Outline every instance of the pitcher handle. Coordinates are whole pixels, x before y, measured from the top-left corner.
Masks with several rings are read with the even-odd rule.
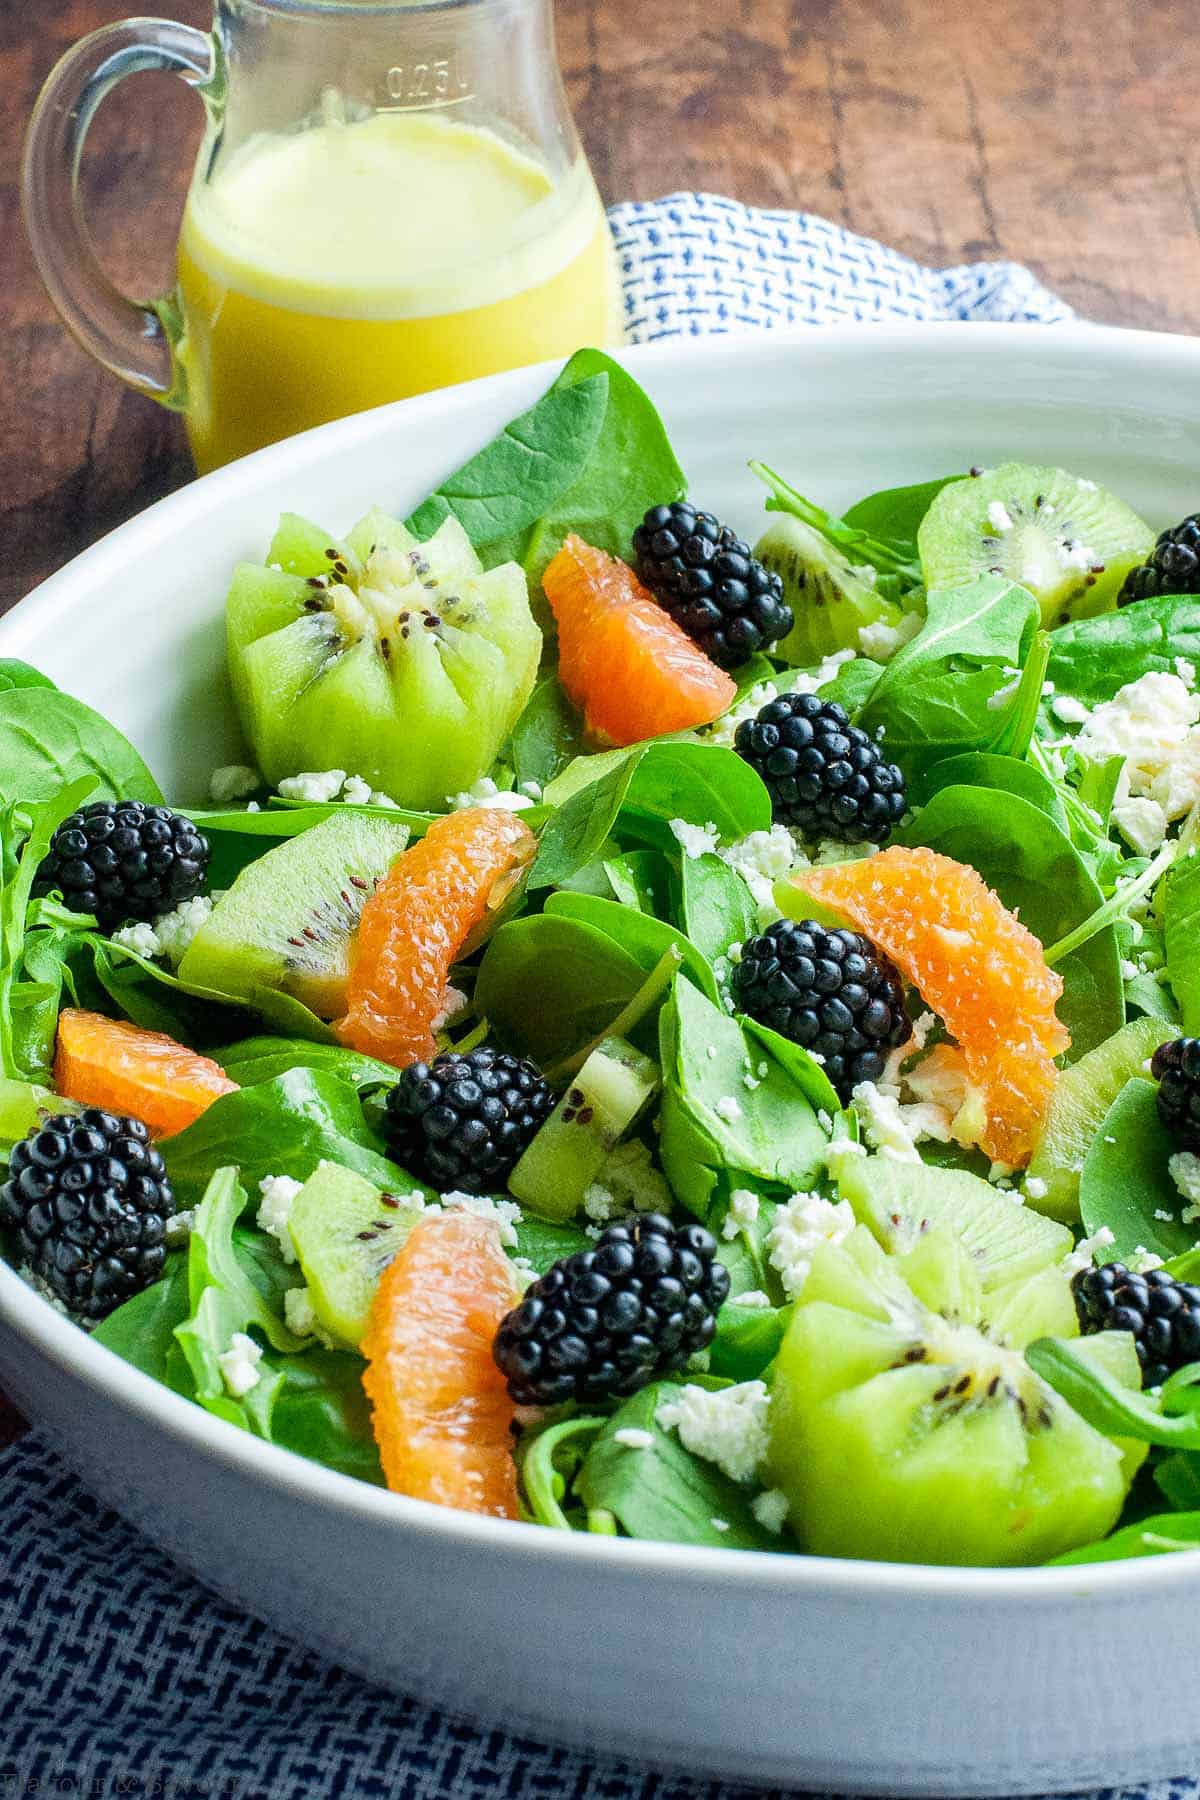
[[[191,87],[201,89],[212,81],[217,67],[213,39],[197,29],[168,20],[143,18],[120,21],[91,33],[60,58],[41,91],[26,135],[22,176],[22,201],[26,230],[42,280],[61,317],[85,351],[135,389],[178,411],[184,404],[183,382],[175,359],[176,307],[173,295],[146,301],[133,300],[115,287],[100,264],[83,212],[78,176],[87,131],[104,97],[129,74],[150,70],[175,72]]]

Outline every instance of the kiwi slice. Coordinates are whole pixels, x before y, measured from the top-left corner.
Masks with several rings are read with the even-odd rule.
[[[1083,1163],[1110,1106],[1131,1078],[1149,1077],[1145,1066],[1159,1045],[1176,1035],[1176,1029],[1162,1020],[1147,1016],[1131,1021],[1058,1075],[1042,1135],[1027,1169],[1025,1189],[1028,1205],[1049,1217],[1071,1223],[1080,1219],[1079,1192]]]
[[[485,573],[460,523],[450,516],[424,544],[388,515],[374,510],[341,542],[297,515],[284,515],[263,566],[243,563],[234,571],[226,607],[228,657],[234,696],[245,733],[269,783],[311,769],[344,768],[407,807],[431,810],[474,783],[492,764],[532,690],[541,650],[541,634],[531,615],[525,573],[513,562]]]
[[[1038,601],[1046,628],[1112,609],[1127,573],[1144,561],[1155,540],[1150,528],[1122,501],[1100,486],[1061,469],[1009,462],[972,479],[953,481],[936,496],[918,530],[918,550],[928,588],[960,586],[986,573],[1004,575],[1028,589]]]
[[[1119,1515],[1137,1459],[1082,1420],[1029,1366],[1014,1339],[996,1327],[971,1254],[948,1226],[933,1227],[900,1256],[889,1257],[861,1225],[841,1243],[818,1250],[772,1371],[769,1476],[788,1496],[791,1520],[805,1549],[814,1554],[936,1564],[1011,1565],[1037,1563],[1106,1534]]]
[[[608,1037],[592,1051],[551,1114],[541,1126],[512,1171],[508,1185],[514,1196],[539,1216],[556,1221],[568,1220],[581,1208],[587,1188],[597,1180],[607,1155],[632,1127],[659,1090],[659,1066],[623,1039]]]
[[[216,904],[187,949],[178,971],[181,980],[256,1005],[266,996],[280,991],[297,999],[324,1019],[343,1013],[350,948],[365,901],[409,840],[408,828],[382,814],[348,812],[332,815],[307,831],[286,840],[246,867]]]
[[[901,608],[878,594],[872,583],[856,572],[846,556],[815,529],[794,516],[782,514],[773,521],[754,548],[757,559],[783,579],[785,599],[792,609],[795,621],[790,632],[772,648],[771,655],[797,667],[809,667],[839,649],[859,650],[859,631],[865,626],[880,623],[895,627],[901,616]]]
[[[362,1176],[333,1163],[323,1161],[301,1189],[290,1209],[288,1229],[306,1280],[316,1319],[323,1329],[340,1343],[357,1350],[366,1332],[372,1300],[382,1273],[425,1210],[410,1197],[383,1193]]]

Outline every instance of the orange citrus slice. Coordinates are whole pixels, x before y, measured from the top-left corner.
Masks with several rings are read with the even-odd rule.
[[[467,1212],[449,1212],[419,1221],[381,1278],[361,1348],[368,1365],[362,1379],[373,1408],[373,1422],[387,1484],[393,1491],[462,1510],[506,1518],[518,1518],[517,1484],[511,1433],[515,1409],[492,1355],[492,1343],[503,1316],[519,1302],[513,1275],[494,1223]]]
[[[710,723],[732,704],[737,686],[681,629],[655,601],[626,564],[570,534],[543,574],[543,586],[558,625],[559,678],[570,699],[582,710],[589,734],[607,744],[623,747],[649,737]]]
[[[994,1160],[1024,1167],[1040,1135],[1057,1077],[1053,1058],[1068,1047],[1071,1038],[1054,1011],[1064,983],[1046,964],[1041,942],[1004,905],[973,868],[926,848],[892,847],[864,860],[803,871],[794,880],[804,892],[846,918],[894,963],[940,1017],[960,1047],[969,1079],[982,1091],[988,1117],[981,1145]]]
[[[80,1103],[140,1119],[155,1137],[180,1131],[199,1117],[220,1096],[237,1090],[237,1084],[230,1080],[216,1063],[163,1034],[95,1013],[67,1008],[60,1013],[54,1070],[55,1088],[59,1094]]]
[[[435,1055],[434,1023],[444,1011],[449,970],[472,934],[487,920],[536,851],[536,838],[516,815],[502,808],[464,809],[433,821],[425,836],[397,858],[363,908],[347,984],[347,1011],[335,1027],[340,1040],[351,1048],[402,1067]]]

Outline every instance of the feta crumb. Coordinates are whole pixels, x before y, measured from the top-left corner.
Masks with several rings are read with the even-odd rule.
[[[1175,656],[1174,661],[1174,668],[1179,678],[1189,687],[1193,687],[1196,682],[1196,667],[1190,660],[1182,656]]]
[[[733,1297],[730,1303],[744,1307],[756,1309],[771,1308],[772,1303],[768,1295],[762,1290],[752,1289]]]
[[[518,792],[522,793],[535,803],[540,802],[543,796],[543,788],[541,783],[533,779],[518,783]]]
[[[894,1095],[885,1093],[875,1083],[863,1082],[856,1085],[851,1094],[851,1105],[863,1128],[869,1144],[883,1154],[904,1162],[920,1162],[917,1143],[928,1140],[949,1143],[953,1137],[953,1118],[948,1109],[938,1104],[924,1101],[909,1105],[902,1104]]]
[[[836,651],[824,658],[815,671],[794,676],[790,685],[790,691],[799,694],[814,693],[834,680],[841,666],[857,657],[852,649],[847,648]]]
[[[710,1525],[717,1531],[722,1533],[727,1532],[730,1528],[729,1522],[714,1516],[710,1520]]]
[[[153,960],[161,954],[161,943],[154,928],[150,923],[138,922],[124,926],[112,933],[112,941],[147,960]]]
[[[1143,856],[1152,856],[1166,838],[1168,822],[1165,810],[1156,800],[1146,797],[1119,799],[1112,808],[1113,822],[1134,851]]]
[[[1136,964],[1129,959],[1122,958],[1119,965],[1122,981],[1130,981],[1135,979],[1140,972]]]
[[[515,1247],[518,1241],[515,1227],[522,1215],[520,1206],[512,1201],[470,1194],[454,1190],[440,1196],[444,1209],[465,1211],[495,1223],[498,1227],[501,1244],[506,1247]]]
[[[793,1299],[801,1292],[809,1274],[814,1256],[824,1244],[840,1244],[856,1226],[855,1216],[848,1202],[841,1200],[835,1203],[813,1192],[798,1192],[778,1207],[766,1238],[769,1263],[779,1272],[787,1298]]]
[[[448,983],[443,994],[442,1007],[430,1022],[432,1031],[438,1032],[443,1030],[469,1008],[469,1002],[467,994]]]
[[[722,1096],[715,1102],[714,1111],[724,1122],[733,1123],[743,1117],[742,1109],[739,1102],[732,1096]]]
[[[175,1213],[167,1218],[165,1229],[166,1244],[171,1247],[177,1247],[186,1244],[193,1230],[196,1208],[190,1208]]]
[[[894,627],[882,621],[861,627],[858,634],[860,652],[875,662],[885,663],[898,653],[922,628],[925,622],[922,613],[914,611],[903,614]]]
[[[774,900],[774,883],[810,865],[809,859],[797,834],[779,823],[767,829],[751,833],[716,853],[746,882],[758,909],[757,923],[762,929],[781,918],[781,913]]]
[[[347,803],[355,805],[367,805],[371,803],[371,795],[372,791],[369,784],[358,775],[350,775],[346,778],[341,798]]]
[[[728,1213],[722,1225],[722,1237],[730,1242],[758,1219],[760,1207],[759,1196],[749,1189],[735,1189],[731,1194]]]
[[[1163,1266],[1163,1259],[1143,1246],[1136,1246],[1130,1262],[1130,1267],[1133,1273],[1145,1274]]]
[[[633,1427],[624,1427],[616,1430],[613,1434],[613,1440],[625,1447],[636,1449],[642,1449],[651,1448],[654,1443],[654,1436],[650,1431]]]
[[[1095,481],[1083,477],[1079,477],[1076,484],[1078,489],[1082,491],[1097,491],[1097,485]]]
[[[259,1228],[275,1239],[286,1263],[293,1264],[298,1260],[288,1227],[292,1205],[304,1184],[286,1175],[269,1175],[259,1180],[259,1189],[262,1199],[256,1216]]]
[[[789,1504],[785,1493],[778,1489],[768,1489],[755,1496],[751,1503],[751,1510],[758,1523],[768,1530],[776,1534],[781,1532],[788,1516]]]
[[[218,1355],[217,1361],[226,1389],[233,1398],[240,1399],[257,1386],[261,1378],[260,1364],[263,1353],[261,1347],[245,1332],[234,1332],[231,1337],[229,1348]]]
[[[1167,1164],[1170,1175],[1181,1196],[1189,1203],[1180,1215],[1183,1223],[1190,1224],[1200,1219],[1200,1157],[1193,1152],[1183,1151],[1171,1155]]]
[[[677,817],[669,822],[669,828],[688,859],[695,859],[705,854],[715,854],[718,848],[720,835],[716,825],[697,826]]]
[[[1154,1219],[1159,1222],[1169,1223],[1174,1221],[1174,1216],[1170,1211],[1160,1208],[1156,1208],[1153,1215]]]
[[[284,1313],[285,1323],[295,1336],[305,1338],[311,1337],[327,1348],[337,1348],[335,1340],[318,1324],[310,1290],[306,1285],[287,1290],[284,1295]]]
[[[517,790],[501,790],[495,780],[483,775],[469,789],[458,792],[451,797],[449,804],[451,810],[463,810],[480,807],[518,812],[534,805],[530,796]]]
[[[678,1396],[659,1405],[656,1418],[662,1429],[676,1429],[680,1442],[692,1453],[713,1463],[733,1480],[742,1484],[750,1481],[767,1451],[768,1390],[762,1380],[750,1380],[725,1389],[709,1390],[689,1383],[679,1390]]]
[[[1162,774],[1200,716],[1200,702],[1178,675],[1152,671],[1123,686],[1112,699],[1094,709],[1075,742],[1076,752],[1091,762],[1102,762],[1116,755],[1126,759],[1118,797],[1148,795],[1156,778]]]
[[[1044,1179],[1036,1176],[1026,1177],[1025,1186],[1025,1194],[1029,1199],[1036,1200],[1044,1198],[1048,1192],[1048,1185]]]
[[[742,722],[754,719],[763,706],[777,697],[778,690],[774,683],[765,680],[745,694],[739,702],[708,728],[703,728],[695,734],[704,742],[732,747],[737,728]]]
[[[340,793],[347,778],[347,771],[334,769],[322,772],[314,771],[283,778],[278,784],[278,791],[283,797],[311,803],[324,803],[333,801]]]
[[[1115,1241],[1113,1231],[1106,1226],[1101,1226],[1092,1236],[1081,1239],[1073,1251],[1067,1253],[1061,1260],[1060,1267],[1068,1277],[1091,1267],[1098,1252],[1111,1246]]]
[[[191,943],[211,914],[219,894],[197,896],[183,902],[171,911],[160,916],[154,922],[154,930],[159,942],[159,954],[174,967],[178,967]]]
[[[1091,718],[1091,709],[1075,697],[1070,695],[1059,695],[1052,700],[1050,709],[1054,717],[1062,724],[1085,724]]]
[[[987,507],[987,517],[993,528],[998,533],[1003,534],[1013,530],[1013,520],[1003,502],[999,500],[992,500]]]
[[[214,769],[209,782],[209,795],[214,804],[219,806],[248,797],[265,784],[257,769],[246,765],[233,764]]]
[[[1062,542],[1058,545],[1058,560],[1065,569],[1073,569],[1083,572],[1089,571],[1098,561],[1096,552],[1081,540],[1075,539]]]
[[[633,1212],[671,1212],[673,1203],[671,1193],[665,1178],[655,1165],[648,1147],[635,1138],[616,1146],[605,1159],[596,1182],[589,1185],[584,1194],[583,1207],[586,1216],[594,1222],[604,1224],[616,1217]]]

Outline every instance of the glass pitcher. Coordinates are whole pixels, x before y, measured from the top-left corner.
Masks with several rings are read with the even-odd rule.
[[[550,0],[218,0],[212,34],[166,20],[132,19],[98,30],[69,51],[50,76],[30,123],[25,152],[24,207],[30,240],[49,295],[83,347],[132,386],[184,414],[196,465],[202,472],[293,432],[385,401],[620,338],[615,264],[603,209],[571,120],[557,65]],[[80,209],[76,176],[88,126],[104,96],[126,75],[143,70],[172,70],[200,94],[208,116],[179,235],[176,292],[157,301],[137,303],[116,291],[99,264]]]

